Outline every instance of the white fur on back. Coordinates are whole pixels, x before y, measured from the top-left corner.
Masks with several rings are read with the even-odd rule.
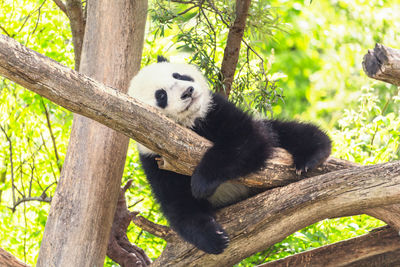
[[[187,64],[177,64],[166,62],[161,62],[150,65],[143,68],[139,72],[131,81],[128,94],[140,101],[156,108],[167,116],[183,126],[189,128],[193,126],[196,119],[205,117],[211,105],[211,93],[208,87],[207,80],[196,66]],[[168,97],[168,105],[164,108],[158,107],[155,96],[155,92],[160,89],[164,89],[167,93]],[[181,94],[190,86],[194,87],[193,96],[193,101],[189,108],[187,109],[189,99],[181,100]],[[190,81],[184,81],[173,78],[173,73],[178,73],[181,75],[187,75],[194,79],[194,82]],[[143,154],[156,154],[142,145],[138,145],[139,152]]]

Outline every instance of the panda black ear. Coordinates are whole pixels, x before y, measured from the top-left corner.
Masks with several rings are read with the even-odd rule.
[[[161,55],[158,55],[157,58],[157,63],[164,62],[169,62],[168,59]]]

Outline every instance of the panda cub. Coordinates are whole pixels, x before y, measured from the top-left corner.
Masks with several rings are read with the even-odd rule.
[[[290,121],[268,120],[256,120],[219,95],[210,91],[206,80],[197,67],[187,64],[172,64],[159,55],[157,63],[145,67],[132,79],[129,89],[129,95],[144,103],[151,105],[175,121],[211,141],[213,145],[205,154],[191,177],[160,169],[156,162],[157,154],[142,145],[138,145],[142,165],[153,192],[172,228],[185,240],[207,253],[220,254],[228,245],[229,239],[227,234],[214,217],[213,213],[216,208],[228,205],[247,197],[250,193],[248,188],[242,185],[226,182],[257,171],[263,167],[266,161],[271,155],[274,147],[282,147],[292,154],[295,166],[297,172],[306,172],[321,163],[329,156],[331,149],[331,142],[328,136],[317,127],[311,124]]]

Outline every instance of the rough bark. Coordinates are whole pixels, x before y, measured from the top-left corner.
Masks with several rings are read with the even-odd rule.
[[[29,266],[22,262],[14,256],[8,252],[0,248],[0,266],[5,267],[29,267]]]
[[[128,142],[128,138],[98,123],[79,115],[75,115],[69,145],[60,180],[55,194],[53,198],[50,213],[48,217],[39,255],[37,266],[102,266],[104,261],[112,223],[117,202]],[[140,66],[147,6],[147,1],[107,1],[88,1],[88,19],[85,31],[80,70],[87,75],[126,92],[130,78],[137,72]],[[88,92],[84,92],[88,101],[95,101]],[[39,76],[47,76],[39,72]],[[79,90],[86,91],[82,86]]]
[[[397,231],[388,227],[381,227],[383,228],[376,229],[370,233],[362,236],[339,242],[301,253],[279,260],[257,266],[260,267],[308,266],[323,266],[327,267],[346,266],[394,266],[393,262],[399,263],[400,259],[399,255],[400,249],[400,239]]]
[[[360,214],[364,210],[384,205],[398,203],[400,199],[400,161],[376,165],[357,167],[333,172],[303,180],[280,188],[275,188],[217,212],[217,220],[222,224],[229,234],[231,241],[229,246],[223,254],[217,255],[207,255],[183,242],[169,242],[161,257],[157,259],[153,266],[231,266],[239,261],[280,241],[287,236],[292,233],[322,219]]]
[[[218,88],[218,93],[222,94],[228,97],[230,93],[233,80],[239,56],[240,48],[246,24],[246,20],[248,15],[248,11],[250,6],[251,0],[236,0],[236,16],[234,22],[230,28],[228,33],[227,42],[225,47],[223,60],[221,66],[221,74],[222,82],[225,88]]]
[[[396,205],[385,206],[379,207],[372,209],[365,210],[365,213],[376,218],[378,218],[384,221],[394,229],[397,231],[400,231],[400,204],[394,204]]]
[[[373,50],[368,50],[368,53],[364,56],[363,63],[363,68],[366,74],[371,78],[379,80],[390,83],[395,85],[400,86],[400,51],[377,43]]]

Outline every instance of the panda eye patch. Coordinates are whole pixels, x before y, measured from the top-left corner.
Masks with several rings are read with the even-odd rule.
[[[162,108],[165,108],[167,106],[168,100],[167,92],[163,89],[158,89],[155,93],[155,97],[157,105],[158,106]]]
[[[173,78],[174,78],[178,80],[180,80],[194,82],[194,79],[191,77],[187,75],[182,75],[178,73],[174,73],[172,74]]]

